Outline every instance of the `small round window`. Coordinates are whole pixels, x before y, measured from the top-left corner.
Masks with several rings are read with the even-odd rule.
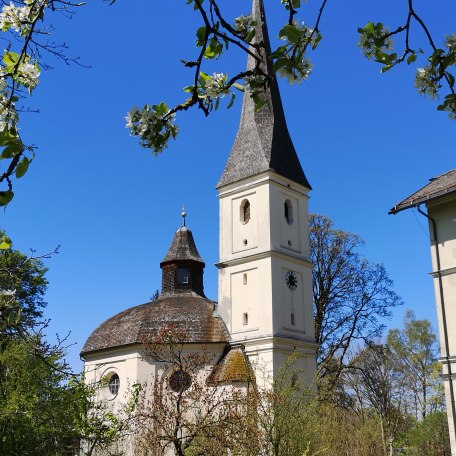
[[[178,393],[182,393],[188,389],[191,385],[191,377],[189,373],[181,369],[174,371],[171,375],[169,379],[169,386],[173,391]]]
[[[240,209],[240,219],[243,224],[247,224],[249,222],[251,215],[250,206],[250,202],[246,199],[244,199],[241,204]]]
[[[111,394],[115,396],[116,395],[118,394],[119,389],[120,385],[120,381],[119,377],[115,372],[110,378],[108,383],[108,387]]]

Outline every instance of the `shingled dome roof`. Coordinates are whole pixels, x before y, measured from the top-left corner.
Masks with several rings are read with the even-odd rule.
[[[207,299],[204,295],[203,288],[203,275],[204,263],[197,250],[192,233],[186,226],[182,226],[176,232],[168,252],[161,264],[162,272],[162,292],[158,299],[138,306],[132,307],[110,318],[93,331],[84,345],[81,354],[83,356],[89,353],[142,343],[145,339],[149,340],[171,325],[181,328],[187,333],[189,343],[227,343],[230,338],[226,325],[220,317],[215,314],[216,303]]]
[[[230,337],[225,324],[221,318],[214,315],[216,303],[191,292],[179,295],[163,297],[151,302],[130,308],[110,318],[93,331],[84,345],[81,354],[83,356],[91,352],[142,343],[144,339],[150,339],[157,335],[159,331],[172,324],[183,328],[187,334],[189,343],[207,343],[228,342]]]

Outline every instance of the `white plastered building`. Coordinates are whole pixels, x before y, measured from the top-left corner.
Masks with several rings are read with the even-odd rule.
[[[214,369],[208,373],[212,380],[235,385],[254,380],[259,387],[269,387],[286,359],[292,354],[298,352],[295,368],[308,385],[312,382],[315,374],[317,345],[314,336],[311,263],[309,259],[308,194],[311,188],[302,168],[288,131],[277,82],[273,76],[272,63],[261,54],[257,54],[262,70],[271,77],[271,84],[265,89],[266,104],[257,112],[248,92],[244,97],[239,129],[225,168],[217,186],[220,203],[220,247],[218,304],[209,300],[204,296],[203,277],[204,263],[198,253],[191,231],[184,224],[176,233],[168,253],[160,265],[163,272],[162,291],[158,299],[126,310],[102,323],[90,336],[82,350],[88,383],[106,378],[106,399],[119,402],[131,384],[149,381],[153,376],[164,375],[158,365],[144,359],[141,344],[144,338],[151,338],[169,323],[178,323],[189,333],[189,350],[204,345],[214,353]],[[264,43],[267,56],[270,50],[262,0],[253,0],[253,16],[257,21],[255,41]],[[226,367],[234,353],[241,353],[245,360],[241,371],[236,373]],[[248,70],[257,64],[257,58],[248,56]]]
[[[431,179],[429,183],[416,192],[393,207],[389,213],[395,214],[406,209],[415,208],[428,220],[429,226],[432,267],[430,274],[433,279],[438,320],[443,383],[444,385],[451,446],[451,455],[456,456],[456,168],[441,175]],[[426,212],[421,209],[422,205],[426,206]]]

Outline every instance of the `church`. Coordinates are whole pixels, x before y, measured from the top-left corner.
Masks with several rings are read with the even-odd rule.
[[[246,383],[246,375],[260,387],[268,387],[289,356],[297,351],[296,372],[302,373],[304,382],[310,384],[315,374],[316,343],[314,338],[311,269],[308,226],[308,194],[311,188],[303,170],[288,131],[278,86],[270,60],[263,59],[262,68],[273,78],[265,93],[267,103],[257,112],[248,93],[244,95],[239,128],[225,167],[217,185],[220,208],[219,218],[218,303],[207,299],[204,293],[204,261],[200,256],[191,231],[186,225],[184,212],[182,226],[177,229],[171,244],[160,265],[162,272],[162,289],[158,299],[129,308],[105,321],[92,332],[82,350],[87,382],[104,381],[103,399],[115,402],[122,400],[129,386],[146,381],[155,376],[163,376],[164,384],[173,389],[173,372],[161,368],[160,363],[144,359],[143,341],[153,338],[171,325],[184,329],[189,347],[207,347],[214,355],[212,364],[207,371],[211,385]],[[271,52],[262,0],[254,0],[252,14],[257,22],[255,40],[264,43],[267,55]],[[249,55],[246,67],[253,68],[256,59]],[[237,369],[230,366],[237,359]]]

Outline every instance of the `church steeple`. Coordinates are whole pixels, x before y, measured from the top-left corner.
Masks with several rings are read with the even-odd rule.
[[[248,92],[244,94],[240,124],[236,138],[222,176],[218,184],[217,188],[266,171],[272,171],[310,189],[310,185],[303,171],[287,128],[279,90],[270,59],[271,49],[268,34],[264,9],[263,0],[253,0],[252,15],[257,22],[254,43],[264,43],[264,49],[256,51],[256,55],[262,58],[261,67],[272,79],[271,83],[265,90],[266,103],[259,111],[255,111],[253,101]],[[257,61],[254,57],[249,55],[247,63],[247,69],[253,69]]]

